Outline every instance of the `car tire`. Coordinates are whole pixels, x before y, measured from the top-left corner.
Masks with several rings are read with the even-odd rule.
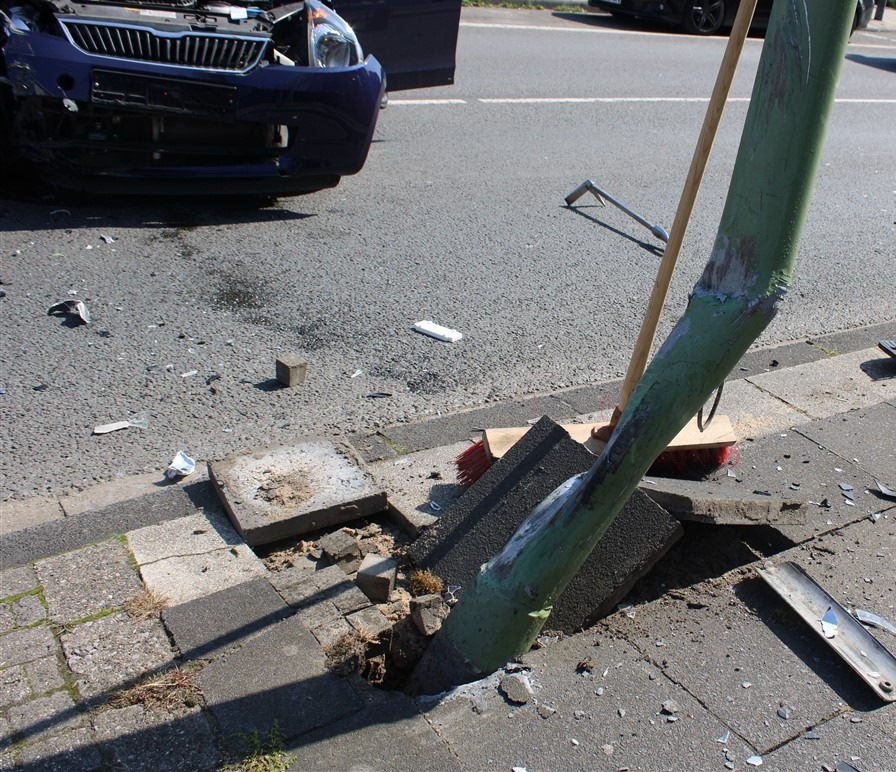
[[[686,0],[681,26],[688,34],[702,35],[713,35],[720,29],[724,20],[726,8],[724,0]]]

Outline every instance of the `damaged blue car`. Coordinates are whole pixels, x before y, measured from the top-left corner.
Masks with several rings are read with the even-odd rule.
[[[218,193],[278,195],[308,193],[336,185],[342,176],[357,173],[365,162],[387,86],[391,91],[453,83],[460,0],[337,0],[335,5],[309,0],[0,0],[0,170],[22,159],[48,183],[72,189],[103,193],[202,194]]]

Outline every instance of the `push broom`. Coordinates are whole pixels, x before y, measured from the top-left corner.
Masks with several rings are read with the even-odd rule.
[[[609,423],[590,427],[586,425],[563,425],[574,439],[584,442],[593,451],[598,453],[610,436],[621,413],[645,369],[676,264],[737,65],[752,19],[757,0],[749,0],[740,4],[726,47],[666,246],[664,250],[647,309],[623,383],[618,405]],[[735,439],[729,418],[722,416],[714,416],[715,404],[707,426],[699,418],[687,426],[669,445],[656,461],[651,471],[697,471],[717,468],[730,460]],[[473,484],[516,441],[525,434],[528,428],[485,430],[482,438],[455,458],[458,482],[465,487]],[[570,195],[571,199],[588,187],[586,183]]]

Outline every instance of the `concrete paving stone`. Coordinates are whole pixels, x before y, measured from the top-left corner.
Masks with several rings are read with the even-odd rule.
[[[341,718],[361,708],[360,699],[349,683],[326,670],[320,646],[297,617],[292,617],[270,627],[242,647],[210,663],[200,673],[200,685],[209,709],[214,716],[223,735],[229,736],[254,730],[267,737],[276,721],[284,738],[288,740],[317,727],[331,724]]]
[[[311,633],[318,642],[324,651],[342,637],[353,630],[352,626],[348,623],[344,617],[339,617],[330,621],[310,629]]]
[[[437,524],[423,533],[410,547],[409,554],[414,563],[432,571],[448,585],[463,587],[470,583],[483,565],[502,548],[534,508],[558,486],[571,476],[590,469],[595,459],[584,446],[570,438],[566,431],[548,419],[542,419],[498,461],[442,516]],[[682,534],[681,525],[637,489],[554,605],[547,627],[569,632],[586,627],[613,608]]]
[[[20,702],[29,696],[31,692],[26,671],[23,665],[17,665],[0,670],[0,709]]]
[[[826,767],[834,769],[838,763],[845,762],[864,772],[885,772],[896,769],[896,704],[889,704],[869,711],[859,712],[849,711],[817,726],[776,750],[764,756],[764,766],[774,770],[822,770]]]
[[[329,600],[322,600],[310,605],[304,605],[296,611],[296,616],[305,626],[309,630],[317,628],[321,626],[330,625],[346,616]]]
[[[349,614],[371,606],[371,602],[367,596],[357,587],[352,585],[344,589],[340,592],[332,597],[331,601],[342,614]]]
[[[18,629],[0,636],[0,667],[9,667],[32,661],[49,656],[55,652],[56,646],[52,631],[46,624],[30,628]]]
[[[338,566],[348,575],[358,570],[362,558],[359,542],[342,529],[324,534],[317,542],[329,561]]]
[[[58,733],[87,726],[87,717],[75,703],[67,691],[62,690],[9,708],[7,714],[10,727],[18,739],[29,743],[44,740]]]
[[[38,585],[38,579],[31,566],[27,565],[7,569],[0,571],[0,598],[10,598],[35,589]]]
[[[167,609],[162,612],[162,619],[183,657],[187,659],[215,657],[236,646],[242,645],[250,636],[289,615],[291,611],[266,579],[255,579]]]
[[[19,766],[31,772],[91,772],[100,767],[102,761],[99,751],[93,743],[93,734],[90,729],[83,728],[61,732],[37,743],[25,746],[19,750]]]
[[[194,514],[197,508],[219,510],[220,506],[206,494],[210,487],[207,483],[194,485],[169,486],[152,493],[68,518],[61,518],[3,535],[0,539],[0,550],[6,567],[18,566],[46,557],[66,552],[145,526]]]
[[[47,617],[47,611],[38,595],[25,595],[11,604],[11,606],[16,622],[17,626],[24,627],[44,621]]]
[[[0,536],[43,524],[62,519],[64,513],[57,499],[45,497],[32,497],[27,499],[0,501]]]
[[[16,620],[11,607],[10,603],[0,603],[0,634],[8,632],[12,630],[16,627]]]
[[[788,368],[780,372],[751,376],[748,380],[755,385],[776,396],[812,418],[824,418],[849,410],[869,407],[882,401],[896,399],[896,381],[882,380],[875,381],[862,369],[870,363],[881,359],[886,356],[876,348],[869,348],[811,363]]]
[[[292,564],[286,567],[269,571],[267,578],[274,588],[279,591],[289,587],[311,581],[309,575],[317,571],[320,566],[321,562],[309,556],[300,556],[293,559]]]
[[[717,414],[729,416],[736,436],[740,438],[758,438],[774,432],[786,431],[790,428],[811,421],[810,417],[745,379],[726,381]]]
[[[386,494],[375,485],[352,447],[346,443],[323,439],[310,439],[291,446],[269,448],[208,463],[209,473],[230,519],[248,545],[254,547],[378,513],[386,509]]]
[[[63,687],[65,683],[59,669],[59,662],[55,655],[31,661],[24,666],[27,674],[30,687],[33,694],[37,695]]]
[[[463,769],[508,768],[580,770],[662,770],[673,769],[706,770],[723,769],[725,748],[734,756],[740,770],[753,749],[732,731],[726,744],[716,741],[731,729],[689,694],[643,658],[636,648],[623,640],[590,631],[525,654],[521,662],[532,669],[527,673],[535,697],[524,705],[510,705],[498,691],[499,675],[459,688],[433,705],[424,698],[418,700],[430,723],[457,756]],[[680,707],[674,715],[661,712],[670,699]],[[682,749],[687,749],[684,764]]]
[[[379,636],[392,628],[392,623],[376,608],[370,607],[350,614],[345,617],[347,622],[356,630],[367,635]]]
[[[379,433],[403,454],[425,450],[471,439],[479,439],[478,431],[488,428],[527,426],[531,420],[546,416],[556,420],[571,418],[578,412],[587,412],[587,410],[576,410],[560,398],[549,395],[543,395],[491,405],[475,410],[451,414],[428,420],[399,424],[382,429]]]
[[[460,442],[445,445],[370,464],[369,469],[372,476],[387,494],[390,517],[407,533],[415,535],[438,520],[439,515],[458,499],[464,489],[456,483],[457,469],[453,461],[470,446],[470,440]]]
[[[180,481],[169,480],[162,469],[156,472],[125,477],[94,485],[80,492],[62,497],[59,502],[66,516],[68,517],[112,506],[156,492],[161,488],[178,487],[186,487],[195,488],[197,484],[208,480],[207,475],[203,469],[197,467],[196,471],[188,478]]]
[[[618,398],[622,384],[622,380],[616,380],[605,383],[574,388],[554,393],[554,397],[572,408],[573,414],[578,415],[611,413],[618,403]],[[522,422],[519,426],[525,426]]]
[[[841,457],[851,461],[881,482],[896,486],[896,404],[881,403],[868,408],[864,408],[837,415],[827,419],[819,420],[798,428],[800,433]]]
[[[398,455],[395,449],[380,435],[375,433],[371,434],[360,432],[353,432],[346,435],[345,439],[351,446],[362,460],[369,464],[373,462],[394,458]]]
[[[397,561],[391,558],[387,558],[375,553],[368,553],[360,565],[356,578],[357,587],[369,598],[377,602],[388,602],[390,594],[394,588],[397,570]]]
[[[108,710],[94,714],[92,721],[97,740],[111,758],[112,768],[129,770],[129,772],[171,772],[213,770],[218,768],[219,757],[214,736],[206,718],[199,708],[181,711],[147,710],[142,704]]]
[[[42,586],[50,617],[55,622],[66,623],[121,606],[144,589],[131,562],[131,555],[117,538],[36,562],[35,567]]]
[[[172,557],[181,557],[189,555],[199,555],[217,550],[245,546],[243,541],[222,512],[209,512],[195,514],[128,532],[126,536],[128,544],[138,565],[141,566]]]
[[[701,480],[690,480],[656,477],[651,477],[639,486],[640,490],[677,519],[721,525],[804,525],[808,519],[808,505],[803,501],[778,499],[768,496],[741,491],[731,495],[722,495],[718,487]]]
[[[368,772],[449,772],[484,767],[481,762],[474,767],[463,767],[447,744],[441,739],[416,708],[411,700],[395,692],[332,726],[322,728],[300,736],[285,745],[284,750],[294,758],[289,772],[344,770],[364,770]]]
[[[147,674],[157,671],[172,663],[173,655],[163,626],[158,619],[134,619],[124,612],[117,612],[98,619],[80,624],[61,634],[60,640],[69,669],[75,674],[78,690],[83,698],[92,702],[103,701]]]
[[[755,440],[738,443],[739,463],[732,469],[734,477],[728,476],[727,470],[722,470],[706,481],[706,489],[717,488],[715,495],[736,498],[741,492],[766,494],[772,499],[802,500],[808,504],[808,522],[804,525],[780,525],[777,529],[794,542],[801,542],[822,533],[862,519],[880,509],[880,500],[865,491],[874,482],[869,474],[847,460],[821,447],[798,431],[789,430]],[[854,506],[849,506],[838,485],[841,481],[853,486]],[[830,503],[830,507],[819,506],[825,499]]]
[[[761,754],[775,748],[802,731],[830,718],[848,705],[861,710],[873,704],[874,693],[854,676],[807,625],[786,610],[778,596],[748,567],[691,587],[685,592],[635,607],[633,618],[620,611],[600,623],[614,635],[625,637],[647,656]],[[782,719],[776,711],[784,704],[795,707],[790,719]]]
[[[170,607],[190,601],[263,576],[267,573],[264,565],[247,546],[216,550],[201,554],[169,558],[141,566],[140,573],[147,588],[166,598]]]

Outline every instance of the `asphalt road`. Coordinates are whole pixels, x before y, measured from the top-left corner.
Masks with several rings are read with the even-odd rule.
[[[564,207],[563,198],[589,177],[653,221],[670,226],[724,45],[723,38],[705,40],[618,24],[604,17],[493,9],[464,9],[455,87],[395,94],[381,118],[365,170],[333,190],[256,207],[218,201],[102,201],[73,197],[0,201],[0,324],[2,460],[2,498],[64,492],[118,476],[163,469],[180,449],[203,461],[262,446],[338,431],[365,430],[515,397],[617,378],[625,370],[658,265],[659,243],[623,213],[585,198],[575,211]],[[850,43],[799,257],[793,289],[761,345],[896,319],[894,196],[896,157],[896,37],[857,32]],[[726,192],[761,44],[748,42],[684,248],[660,335],[677,319],[709,253]],[[291,351],[309,361],[307,383],[295,389],[276,388],[273,361]],[[85,300],[94,319],[89,326],[67,327],[46,308],[69,297]],[[462,331],[463,341],[447,345],[410,331],[423,318]],[[133,417],[144,417],[149,425],[93,437],[94,426]]]

